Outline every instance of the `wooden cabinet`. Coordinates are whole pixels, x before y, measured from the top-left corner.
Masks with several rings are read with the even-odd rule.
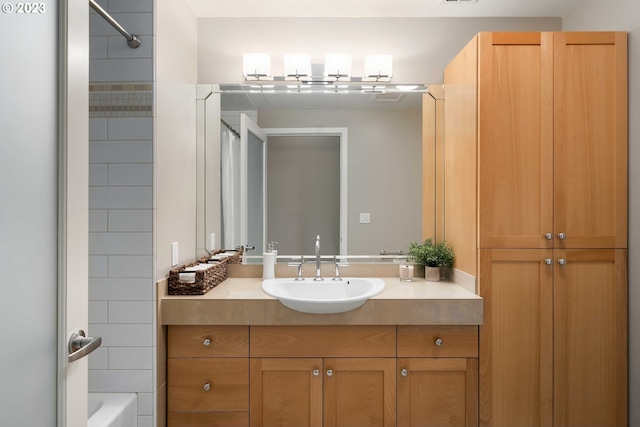
[[[300,427],[308,426],[391,427],[396,425],[396,326],[257,326],[251,328],[251,427],[283,426]]]
[[[168,331],[167,392],[167,427],[187,427],[210,426],[227,427],[248,426],[249,394],[249,328],[245,326],[169,326]]]
[[[627,153],[626,33],[483,33],[478,36],[478,116],[478,180],[479,248],[624,248],[627,244]]]
[[[628,150],[627,119],[627,33],[602,32],[598,33],[554,33],[553,60],[554,80],[554,122],[554,233],[565,233],[566,238],[556,240],[556,248],[627,248],[627,154]]]
[[[251,392],[250,425],[256,427],[280,426],[303,427],[343,427],[391,427],[396,425],[396,383],[395,378],[396,358],[346,358],[263,358],[251,359]]]
[[[445,70],[445,135],[445,180],[446,184],[445,237],[457,254],[457,268],[478,277],[479,293],[484,299],[485,320],[480,329],[480,425],[496,427],[505,426],[626,425],[626,352],[627,141],[627,84],[626,33],[600,32],[596,33],[482,33],[472,40]]]
[[[443,426],[458,427],[470,427],[478,425],[478,334],[477,327],[471,326],[398,326],[398,427],[439,427]]]
[[[170,326],[168,336],[168,408],[167,419],[169,427],[188,426],[317,427],[478,426],[478,326],[333,326]]]
[[[484,322],[480,330],[480,424],[487,426],[515,426],[528,427],[553,425],[553,283],[554,262],[552,250],[532,250],[482,249],[480,253],[479,281],[484,299]],[[547,266],[546,260],[552,264]]]
[[[321,427],[323,423],[323,360],[319,358],[253,358],[251,362],[251,370],[250,388],[251,392],[250,421],[250,426],[315,427]]]
[[[371,427],[375,426],[388,427],[396,426],[396,358],[329,358],[324,360],[325,369],[324,388],[324,427]]]
[[[566,265],[554,265],[554,426],[627,426],[627,262],[626,249],[600,249],[594,250],[568,249],[556,251],[558,258],[566,260]]]

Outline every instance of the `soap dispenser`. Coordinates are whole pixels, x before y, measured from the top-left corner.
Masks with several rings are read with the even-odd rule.
[[[275,249],[277,242],[271,241],[267,243],[267,252],[263,252],[263,280],[274,279],[275,277],[275,267],[277,252]]]

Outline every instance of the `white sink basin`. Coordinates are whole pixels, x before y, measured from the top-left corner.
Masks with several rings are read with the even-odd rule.
[[[294,310],[306,313],[319,314],[325,314],[340,313],[352,310],[362,305],[370,298],[382,292],[385,287],[384,281],[377,278],[344,278],[340,281],[334,281],[330,278],[322,281],[316,281],[308,278],[302,281],[297,281],[293,279],[270,279],[262,281],[262,289],[268,295],[278,299],[284,305]]]

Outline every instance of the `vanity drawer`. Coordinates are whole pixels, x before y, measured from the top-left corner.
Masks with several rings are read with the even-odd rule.
[[[167,411],[248,411],[249,395],[249,358],[214,358],[210,359],[200,358],[169,358],[167,369]]]
[[[168,326],[168,357],[248,357],[249,353],[249,330],[248,326],[172,326]]]
[[[396,326],[252,326],[250,334],[251,352],[251,357],[396,357]]]
[[[398,357],[478,357],[478,326],[398,326]]]

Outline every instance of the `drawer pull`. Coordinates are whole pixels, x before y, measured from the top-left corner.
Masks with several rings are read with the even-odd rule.
[[[442,346],[443,344],[443,340],[440,338],[436,338],[435,341],[435,345],[438,346]]]
[[[408,375],[408,370],[404,368],[401,370],[401,374],[404,378],[405,377]]]
[[[203,345],[206,347],[210,346],[211,344],[211,340],[209,338],[205,338],[203,341]]]
[[[315,377],[319,376],[320,372],[318,369],[314,369],[312,372],[313,376],[317,376]]]
[[[211,389],[211,385],[210,383],[206,383],[205,385],[204,383],[203,390],[205,391],[209,391]]]
[[[329,377],[333,376],[334,373],[333,370],[329,369],[329,371],[328,369],[326,373]]]

